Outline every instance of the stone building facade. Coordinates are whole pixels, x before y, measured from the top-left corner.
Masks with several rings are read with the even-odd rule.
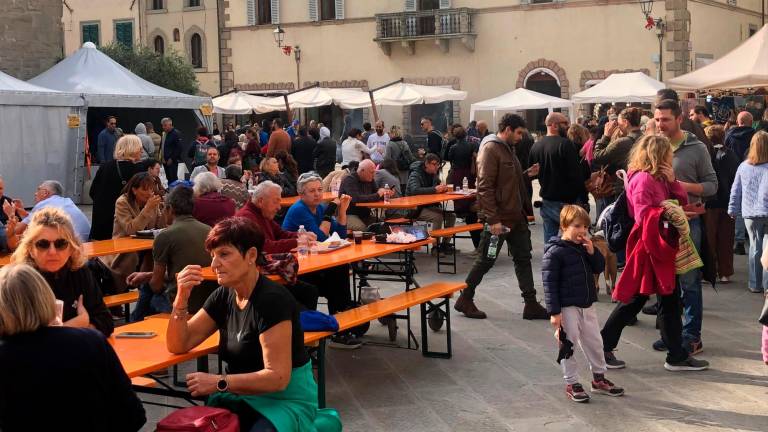
[[[22,80],[27,80],[50,68],[63,57],[62,12],[63,7],[62,0],[5,0],[0,2],[0,70]]]

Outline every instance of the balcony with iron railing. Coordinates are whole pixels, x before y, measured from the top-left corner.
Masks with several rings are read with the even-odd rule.
[[[422,40],[435,40],[444,52],[448,52],[450,39],[460,39],[470,51],[474,51],[474,42],[476,34],[473,30],[473,22],[474,10],[467,8],[457,8],[455,9],[441,9],[422,11],[379,14],[376,15],[376,41],[385,53],[389,56],[392,43],[401,43],[412,55],[415,51],[415,42]]]

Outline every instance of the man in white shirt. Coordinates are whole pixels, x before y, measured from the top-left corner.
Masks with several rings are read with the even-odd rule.
[[[370,156],[371,150],[360,140],[362,137],[362,132],[358,129],[354,128],[349,131],[347,139],[342,144],[342,166],[347,166],[350,162],[355,161],[359,162],[363,160],[365,156]]]
[[[226,178],[225,168],[218,166],[219,158],[220,158],[218,149],[215,147],[209,147],[206,153],[206,165],[202,165],[194,168],[189,179],[194,182],[195,177],[200,174],[206,172],[210,172],[216,174],[218,178],[222,179]]]
[[[370,158],[374,163],[379,164],[384,158],[384,154],[386,146],[390,139],[389,135],[384,130],[384,122],[380,120],[375,123],[375,133],[370,135],[367,141],[367,145],[371,152]]]
[[[20,235],[25,231],[35,213],[44,208],[53,207],[58,208],[65,212],[69,217],[73,225],[75,232],[82,243],[88,241],[91,227],[88,219],[84,213],[78,208],[70,198],[64,197],[64,187],[57,181],[49,180],[43,182],[37,189],[34,195],[36,205],[21,222],[17,224],[16,233]]]

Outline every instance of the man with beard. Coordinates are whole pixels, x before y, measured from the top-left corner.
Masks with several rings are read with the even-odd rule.
[[[531,235],[527,223],[526,210],[530,208],[530,201],[524,199],[527,195],[524,183],[524,172],[515,154],[514,145],[520,141],[525,130],[525,122],[519,115],[505,114],[498,126],[498,133],[489,135],[484,139],[477,158],[477,201],[479,208],[479,216],[487,225],[481,235],[479,246],[479,253],[466,279],[467,288],[463,290],[454,308],[469,318],[480,319],[486,318],[486,314],[477,308],[474,302],[475,289],[481,283],[483,277],[495,264],[497,254],[488,252],[492,236],[497,236],[496,251],[501,250],[505,241],[513,257],[514,268],[519,287],[524,300],[523,319],[549,319],[547,311],[536,299],[531,263],[532,255]]]
[[[540,211],[543,222],[544,242],[557,235],[559,230],[559,215],[564,204],[586,204],[580,202],[580,197],[585,196],[584,176],[578,152],[575,145],[565,137],[569,126],[569,120],[561,113],[553,112],[546,117],[545,122],[547,129],[547,135],[536,142],[531,149],[529,163],[532,167],[538,165],[538,176],[542,201]]]

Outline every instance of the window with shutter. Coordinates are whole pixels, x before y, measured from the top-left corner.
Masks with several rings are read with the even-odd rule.
[[[416,11],[416,0],[405,0],[405,11],[409,11],[408,12],[412,11]]]
[[[280,7],[280,1],[278,0],[270,0],[271,6],[271,23],[274,24],[279,24],[280,20],[280,15],[279,11]]]
[[[192,66],[195,68],[203,68],[202,53],[202,40],[201,36],[197,33],[192,35],[190,42],[190,54]]]
[[[152,3],[152,10],[160,10],[164,9],[164,0],[153,0]]]
[[[451,1],[449,0],[439,0],[439,8],[442,9],[447,9],[451,8]]]
[[[423,11],[439,9],[440,7],[441,0],[418,0],[418,9]]]
[[[318,7],[318,0],[308,0],[309,17],[310,21],[314,22],[319,20]]]
[[[318,0],[319,4],[320,14],[320,20],[336,20],[336,9],[335,0]]]
[[[161,55],[165,54],[164,53],[164,41],[163,37],[158,35],[154,39],[154,48],[155,52]]]
[[[256,24],[261,25],[271,24],[273,19],[272,16],[272,0],[258,0],[258,7],[256,20]]]
[[[201,1],[199,0],[187,0],[187,7],[200,7],[201,3]]]
[[[256,13],[256,7],[255,0],[246,0],[246,9],[247,25],[251,26],[256,24],[257,20]]]
[[[133,48],[133,21],[128,21],[126,22],[115,22],[115,42],[116,42],[128,48]]]
[[[91,42],[98,46],[100,45],[99,30],[99,23],[82,23],[81,26],[82,43]]]
[[[345,15],[345,1],[343,0],[335,0],[335,18],[338,19],[344,19]]]

